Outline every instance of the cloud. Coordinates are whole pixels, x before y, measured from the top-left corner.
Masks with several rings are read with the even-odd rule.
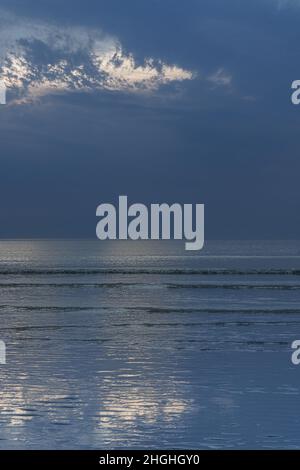
[[[193,72],[176,65],[170,65],[159,59],[151,58],[145,58],[142,63],[138,63],[132,53],[125,51],[117,38],[105,34],[101,31],[82,27],[64,27],[51,23],[17,17],[5,11],[1,11],[0,30],[0,76],[14,97],[13,103],[26,102],[50,93],[72,92],[77,90],[88,91],[99,89],[139,93],[144,92],[152,92],[167,84],[191,80],[196,76]]]
[[[227,87],[231,86],[232,82],[232,76],[228,73],[222,68],[219,68],[216,72],[209,76],[207,80],[213,85],[218,87],[222,86],[223,87]]]
[[[281,10],[285,8],[292,7],[299,7],[300,5],[300,0],[272,0],[272,3],[275,3],[278,9]]]

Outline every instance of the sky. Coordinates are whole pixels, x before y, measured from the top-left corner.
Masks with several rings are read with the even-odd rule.
[[[7,87],[7,104],[0,107],[0,238],[81,237],[95,238],[96,208],[102,202],[117,202],[119,195],[127,194],[131,203],[204,203],[206,207],[206,239],[300,239],[299,207],[300,195],[299,177],[300,173],[300,108],[291,104],[291,83],[300,78],[300,0],[95,0],[0,0],[0,78]]]

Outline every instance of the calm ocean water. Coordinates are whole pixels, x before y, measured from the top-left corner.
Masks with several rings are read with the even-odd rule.
[[[191,448],[195,449],[260,448],[300,448],[299,388],[300,384],[300,368],[291,364],[291,343],[300,337],[300,242],[210,242],[201,253],[185,253],[183,243],[155,242],[39,241],[1,241],[0,246],[0,338],[7,344],[7,364],[0,366],[0,448],[5,449],[76,449]]]

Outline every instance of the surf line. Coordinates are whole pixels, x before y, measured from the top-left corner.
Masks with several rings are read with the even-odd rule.
[[[204,245],[204,204],[185,204],[173,203],[171,206],[165,203],[159,204],[151,204],[149,210],[146,205],[139,203],[134,203],[128,207],[128,197],[124,195],[119,197],[119,202],[118,207],[110,203],[103,203],[98,206],[96,210],[96,216],[101,218],[96,227],[96,235],[99,240],[150,240],[186,240],[185,249],[189,251],[198,251],[202,249]]]

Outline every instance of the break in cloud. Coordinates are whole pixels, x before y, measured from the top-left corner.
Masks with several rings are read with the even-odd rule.
[[[194,75],[192,71],[184,69],[177,65],[170,65],[158,59],[151,58],[145,59],[142,64],[138,64],[132,54],[125,52],[117,38],[106,35],[98,30],[79,27],[64,27],[40,21],[16,17],[7,12],[2,11],[0,23],[0,75],[6,86],[14,95],[14,103],[22,103],[50,93],[73,91],[77,90],[88,91],[94,89],[99,89],[134,92],[149,91],[154,91],[163,85],[193,79]]]

